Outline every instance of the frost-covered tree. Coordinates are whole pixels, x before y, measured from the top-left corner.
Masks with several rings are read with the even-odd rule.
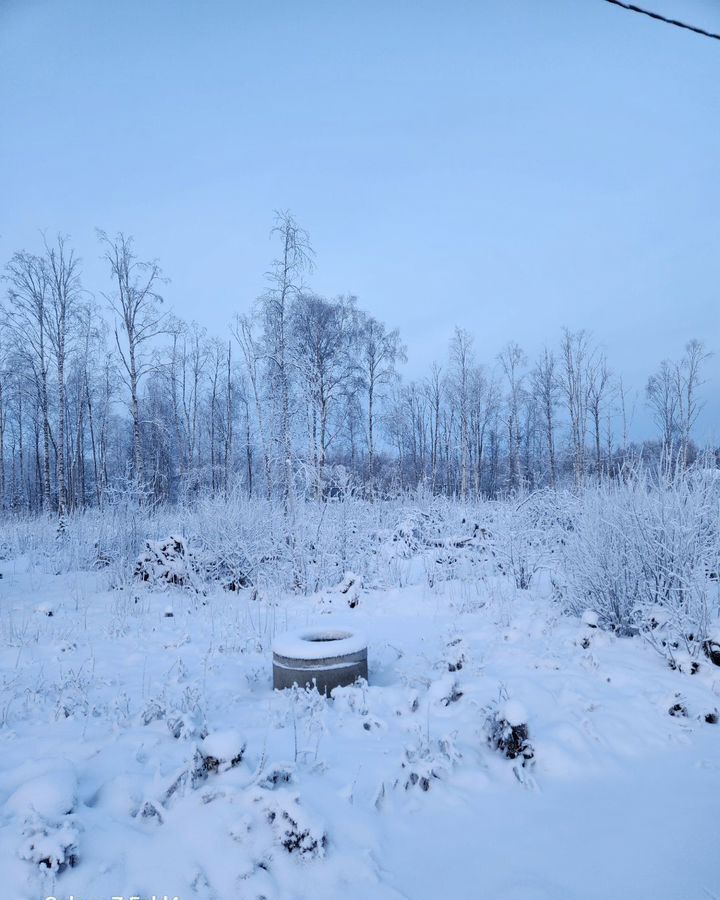
[[[397,364],[407,361],[406,350],[401,341],[398,329],[388,330],[384,323],[364,312],[360,312],[358,316],[357,339],[357,370],[359,383],[363,390],[366,410],[367,476],[372,486],[375,471],[376,431],[379,405],[385,400],[387,388],[397,380]]]
[[[40,256],[21,251],[14,254],[7,266],[6,279],[9,286],[6,325],[7,341],[13,342],[15,359],[31,375],[42,420],[42,459],[40,463],[42,471],[42,507],[48,511],[51,507],[51,464],[50,447],[51,443],[48,382],[50,362],[47,315],[50,291],[50,281],[46,261]],[[20,453],[20,468],[23,468],[22,398],[19,393],[16,397],[16,408],[18,419],[17,446]]]
[[[286,506],[291,488],[290,477],[293,455],[292,438],[292,359],[291,306],[301,294],[304,286],[303,279],[306,273],[312,272],[314,255],[308,234],[288,211],[277,212],[271,235],[279,245],[279,253],[273,260],[266,276],[268,287],[260,299],[259,311],[263,329],[263,351],[268,370],[275,456],[275,477]]]
[[[538,405],[547,454],[547,464],[550,486],[555,487],[557,483],[557,466],[555,436],[556,426],[556,412],[559,401],[559,395],[560,391],[555,356],[546,346],[531,375],[532,389]]]
[[[104,257],[108,263],[115,289],[105,296],[115,317],[114,336],[130,398],[130,409],[132,425],[132,478],[141,487],[144,476],[144,466],[141,437],[140,381],[151,369],[149,350],[154,339],[166,331],[168,324],[166,316],[160,307],[163,298],[158,294],[163,275],[157,261],[141,261],[135,253],[132,238],[120,232],[113,239],[99,229],[98,236],[104,251]]]
[[[583,330],[574,333],[564,328],[561,346],[561,364],[559,380],[564,404],[569,420],[574,479],[576,487],[581,486],[585,473],[588,402],[588,362],[592,354],[588,334]]]
[[[505,408],[505,419],[507,434],[508,460],[508,485],[512,491],[517,490],[521,483],[520,452],[522,437],[521,431],[520,408],[523,401],[525,392],[524,383],[525,378],[523,370],[526,364],[526,357],[519,345],[511,341],[500,354],[499,359],[505,377],[507,390]]]
[[[44,239],[46,268],[49,289],[46,307],[47,333],[55,361],[58,405],[57,418],[56,464],[57,470],[58,511],[60,516],[65,514],[67,507],[66,453],[66,367],[69,356],[77,347],[78,329],[82,291],[79,262],[64,236],[59,235],[53,246]]]
[[[356,354],[357,320],[355,298],[339,298],[332,302],[316,295],[302,293],[294,301],[291,318],[293,366],[299,377],[301,391],[305,399],[308,425],[309,452],[314,472],[315,489],[317,496],[322,496],[324,488],[324,469],[329,448],[342,429],[343,415],[347,408],[342,402],[345,395],[350,389],[357,372]]]

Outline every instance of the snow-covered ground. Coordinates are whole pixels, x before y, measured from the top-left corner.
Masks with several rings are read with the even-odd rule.
[[[0,587],[0,850],[1,896],[10,900],[131,897],[263,898],[518,900],[684,900],[720,898],[717,859],[720,834],[720,725],[704,721],[720,706],[720,670],[704,658],[695,674],[670,669],[664,659],[639,638],[618,638],[560,612],[542,578],[528,591],[516,590],[508,579],[493,576],[364,592],[351,610],[347,595],[329,590],[304,598],[218,591],[203,597],[177,588],[155,593],[143,585],[110,591],[104,573],[44,574],[20,557],[3,565]],[[369,684],[337,689],[329,701],[312,692],[271,690],[271,644],[274,633],[318,623],[358,626],[369,639]],[[487,744],[496,710],[527,721],[533,758],[522,765]]]

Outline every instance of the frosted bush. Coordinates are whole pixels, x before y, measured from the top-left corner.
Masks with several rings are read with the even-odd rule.
[[[328,838],[325,830],[309,817],[301,807],[297,796],[283,798],[268,804],[265,810],[268,823],[272,826],[276,841],[289,853],[308,859],[316,859],[323,858],[328,844]]]
[[[134,572],[135,577],[154,587],[163,587],[173,586],[197,589],[198,566],[185,538],[180,536],[173,536],[162,541],[147,541],[145,548],[138,557]]]
[[[501,699],[500,703],[491,705],[488,709],[486,721],[487,741],[489,746],[511,760],[518,759],[523,767],[534,759],[534,749],[530,741],[528,725],[528,716],[524,707],[516,701],[507,699]]]
[[[405,747],[401,764],[401,774],[395,782],[395,787],[402,786],[406,791],[417,787],[423,792],[429,791],[434,781],[446,779],[462,756],[455,746],[455,734],[446,735],[440,739],[432,739],[423,729],[417,728],[415,741]]]
[[[560,496],[551,491],[539,491],[534,493],[492,504],[491,534],[489,538],[489,545],[498,570],[503,574],[509,575],[518,589],[529,589],[537,571],[549,565],[554,552],[560,541],[565,522]]]
[[[717,562],[720,545],[720,486],[716,478],[706,477],[702,468],[670,477],[662,474],[653,478],[641,471],[624,480],[588,489],[572,501],[572,529],[568,531],[563,556],[565,580],[561,593],[566,607],[578,616],[588,609],[597,613],[599,626],[623,634],[641,632],[667,654],[680,647],[695,656],[718,614],[718,591],[708,573]]]

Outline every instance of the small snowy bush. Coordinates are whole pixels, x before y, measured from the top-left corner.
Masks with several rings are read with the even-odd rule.
[[[29,780],[16,790],[7,801],[5,808],[8,813],[16,815],[22,822],[22,842],[17,852],[20,858],[54,874],[58,874],[78,864],[78,850],[79,830],[74,813],[77,803],[77,780],[70,768],[63,768]]]
[[[486,723],[488,735],[487,740],[490,747],[500,752],[509,759],[520,759],[523,766],[534,758],[534,750],[529,738],[528,717],[524,707],[516,701],[507,700],[498,706],[490,710]]]
[[[429,791],[434,781],[445,779],[460,759],[460,754],[455,745],[455,734],[447,735],[438,740],[432,739],[423,729],[418,728],[415,742],[405,747],[401,764],[402,776],[395,781],[395,786],[401,785],[406,791],[417,787],[424,792]]]
[[[170,585],[181,587],[196,587],[197,577],[197,567],[184,537],[174,536],[164,540],[146,542],[146,546],[137,559],[134,572],[135,577],[154,587],[166,587]]]
[[[284,803],[279,800],[266,806],[266,816],[274,831],[276,840],[287,852],[306,858],[323,858],[328,844],[328,840],[326,832],[310,819],[299,806],[299,799],[295,796],[290,802]]]
[[[78,831],[73,821],[69,819],[55,823],[46,821],[38,817],[26,821],[23,830],[23,842],[19,850],[20,858],[57,874],[78,864]]]
[[[204,738],[198,748],[196,759],[198,770],[204,774],[217,773],[226,771],[239,765],[243,758],[246,748],[246,743],[236,731],[230,730],[219,732],[212,732]]]

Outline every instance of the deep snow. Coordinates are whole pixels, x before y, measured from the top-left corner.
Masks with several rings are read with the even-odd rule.
[[[108,592],[103,574],[46,575],[21,558],[4,564],[0,592],[0,867],[3,897],[15,900],[80,897],[264,898],[522,900],[689,900],[719,897],[720,726],[704,721],[720,704],[720,670],[704,660],[696,675],[674,670],[639,638],[618,638],[559,613],[541,579],[530,591],[515,590],[507,579],[492,577],[361,593],[354,609],[337,590],[306,598],[217,592],[204,597],[173,588],[159,594],[143,586]],[[360,629],[369,641],[370,684],[337,689],[330,701],[306,691],[271,691],[271,646],[274,633],[313,626],[335,627],[339,622]],[[526,720],[535,758],[526,764],[505,758],[487,744],[487,721],[497,711]],[[688,715],[668,714],[677,705]]]

